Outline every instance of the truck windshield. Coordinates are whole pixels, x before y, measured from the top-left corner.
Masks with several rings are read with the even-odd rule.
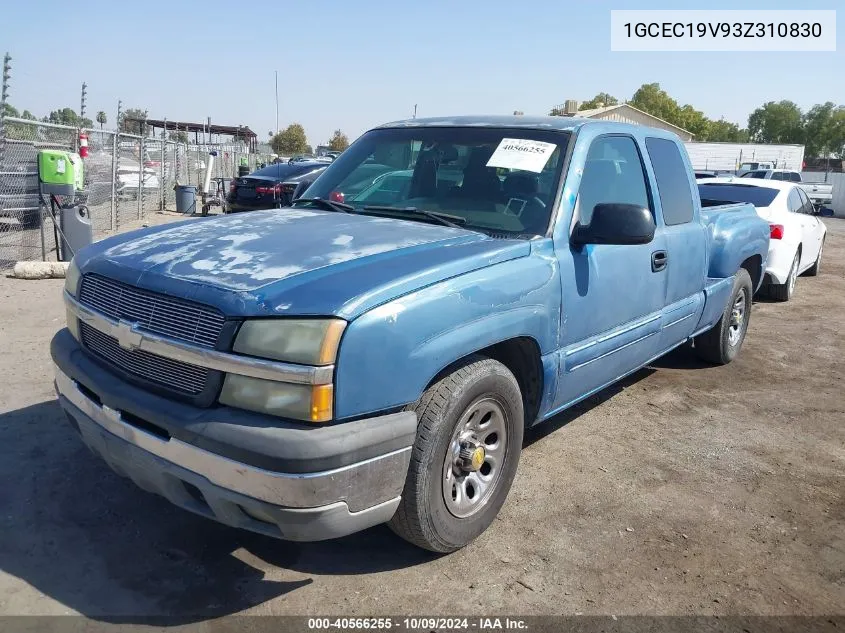
[[[365,134],[337,158],[307,191],[307,199],[320,198],[351,205],[355,213],[398,216],[408,220],[429,222],[433,219],[423,213],[404,213],[404,209],[410,207],[433,214],[447,214],[464,220],[461,227],[515,236],[543,235],[547,230],[570,133],[559,131],[476,127],[406,127],[374,130]],[[315,203],[303,202],[306,207]]]
[[[768,207],[777,196],[780,190],[774,188],[761,186],[730,183],[703,183],[698,185],[702,201],[707,201],[725,203],[749,203],[757,207]]]

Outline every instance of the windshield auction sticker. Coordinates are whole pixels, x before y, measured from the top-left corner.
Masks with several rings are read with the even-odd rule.
[[[487,167],[493,167],[523,170],[538,173],[542,171],[557,146],[552,143],[523,139],[504,138],[499,145],[487,163]]]

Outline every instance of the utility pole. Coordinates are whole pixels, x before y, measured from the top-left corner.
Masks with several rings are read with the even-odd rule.
[[[81,95],[80,116],[79,114],[80,122],[80,129],[82,126],[81,122],[85,115],[87,96],[87,84],[83,81],[81,89]]]
[[[275,96],[276,118],[276,124],[275,129],[277,135],[279,132],[279,108],[278,85],[278,71],[275,71]]]
[[[414,105],[414,109],[413,118],[415,119],[417,115],[417,104]]]

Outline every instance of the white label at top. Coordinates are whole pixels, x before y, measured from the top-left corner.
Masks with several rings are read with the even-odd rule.
[[[503,138],[486,165],[492,167],[524,170],[537,173],[542,171],[557,146],[552,143],[523,139]]]

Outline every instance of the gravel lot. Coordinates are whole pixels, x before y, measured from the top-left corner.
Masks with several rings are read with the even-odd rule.
[[[64,322],[60,281],[29,282],[0,278],[0,447],[0,614],[83,614],[99,620],[117,616],[178,615],[188,624],[231,613],[368,615],[427,614],[843,614],[845,602],[845,333],[845,220],[825,219],[829,229],[821,277],[798,279],[796,298],[787,305],[757,301],[745,346],[737,363],[719,368],[702,366],[683,349],[552,421],[528,438],[512,493],[498,520],[478,541],[454,555],[440,557],[416,550],[382,527],[330,543],[291,544],[236,531],[187,513],[121,479],[87,451],[66,422],[53,397],[48,341]]]

